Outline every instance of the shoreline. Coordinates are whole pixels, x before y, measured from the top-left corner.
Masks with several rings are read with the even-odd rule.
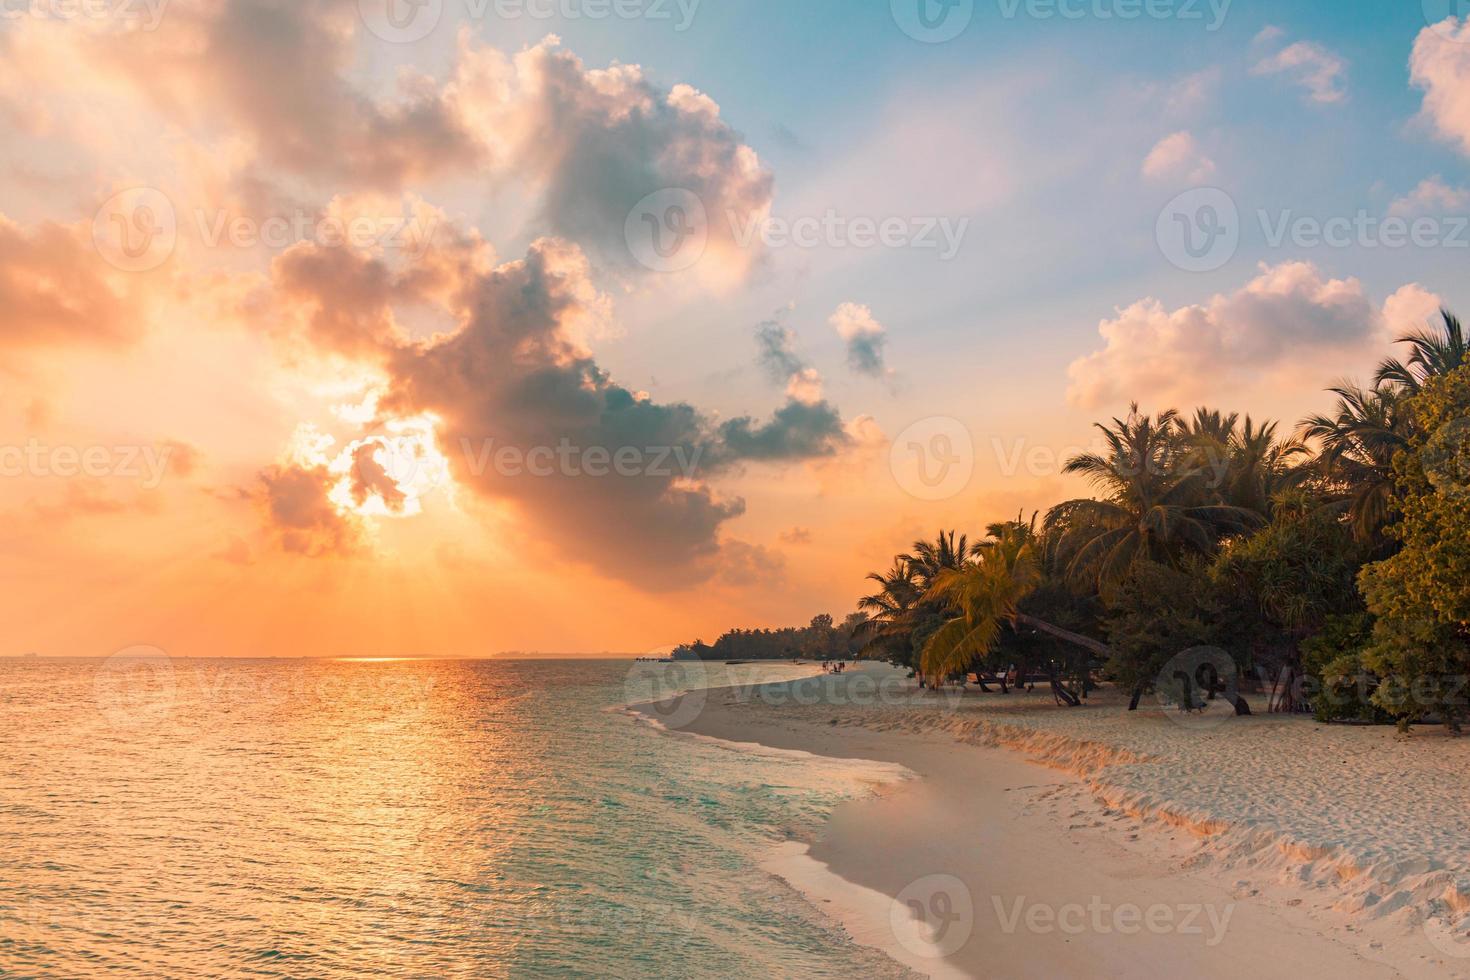
[[[868,665],[841,677],[822,676],[780,686],[787,692],[806,684],[801,704],[764,696],[758,688],[715,689],[678,733],[725,741],[734,750],[780,750],[904,767],[919,778],[885,783],[868,796],[839,805],[815,840],[800,842],[769,866],[863,945],[874,946],[909,968],[927,975],[1044,976],[1062,972],[1136,977],[1172,970],[1195,976],[1234,976],[1250,969],[1268,975],[1470,977],[1470,946],[1444,923],[1462,912],[1454,897],[1465,893],[1457,869],[1425,851],[1418,862],[1382,857],[1377,861],[1287,834],[1250,814],[1256,796],[1268,812],[1278,787],[1266,766],[1255,784],[1199,805],[1259,739],[1300,738],[1300,719],[1265,719],[1252,725],[1192,732],[1141,711],[1120,728],[1110,706],[1058,710],[1034,695],[967,694],[955,704],[911,690],[903,703],[855,704],[853,679],[880,676],[887,668]],[[955,879],[938,890],[960,893],[973,934],[939,957],[924,935],[955,945],[939,931],[915,935],[897,918],[881,924],[874,895],[953,918],[947,907],[955,896],[933,892],[935,877]],[[1144,749],[1150,741],[1206,748],[1223,761],[1173,795],[1154,786],[1171,764]],[[1354,799],[1348,772],[1331,774],[1348,800]],[[1146,928],[1131,928],[1134,908],[1156,917]],[[1342,728],[1315,735],[1337,752]],[[647,717],[653,704],[630,709]]]

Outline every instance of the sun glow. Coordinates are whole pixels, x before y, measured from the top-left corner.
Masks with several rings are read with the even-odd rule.
[[[309,423],[299,426],[293,438],[289,453],[293,461],[308,467],[325,469],[333,478],[327,492],[328,498],[339,511],[369,517],[407,518],[423,512],[422,498],[451,484],[448,461],[438,448],[435,436],[438,419],[430,413],[385,420],[378,427],[381,431],[347,442],[338,449],[338,440]]]

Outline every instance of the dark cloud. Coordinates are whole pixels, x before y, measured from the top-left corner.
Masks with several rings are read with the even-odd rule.
[[[588,283],[586,262],[577,250],[551,241],[536,243],[526,257],[482,276],[463,293],[464,328],[450,337],[398,349],[391,357],[393,387],[385,408],[434,412],[440,420],[440,441],[459,482],[488,497],[515,502],[542,534],[567,552],[617,575],[654,588],[668,588],[713,570],[719,525],[744,511],[742,500],[721,500],[701,481],[708,469],[726,462],[703,417],[688,404],[656,404],[614,383],[569,336],[575,322],[591,314],[599,299]]]
[[[758,362],[773,382],[785,384],[792,375],[799,373],[807,366],[795,352],[796,338],[794,332],[776,320],[768,320],[757,326],[756,337],[759,350]]]
[[[375,457],[381,446],[376,441],[365,441],[353,452],[349,486],[354,503],[361,507],[371,498],[376,497],[391,511],[402,512],[406,496],[384,466]]]
[[[265,508],[269,524],[278,535],[281,546],[286,551],[313,557],[355,554],[363,548],[363,530],[359,522],[341,513],[328,498],[328,489],[335,480],[324,468],[291,464],[273,466],[261,471],[257,498]]]
[[[886,329],[874,317],[869,307],[855,303],[842,303],[828,320],[846,344],[848,366],[853,372],[873,377],[885,377],[890,373],[885,361]]]
[[[835,455],[849,443],[838,411],[825,401],[809,403],[789,399],[768,423],[759,424],[749,417],[734,418],[722,424],[719,431],[725,450],[732,459],[759,461],[794,461]]]
[[[438,244],[390,274],[363,257],[328,257],[321,246],[300,247],[278,267],[277,286],[317,313],[301,326],[321,347],[379,360],[391,379],[380,409],[384,417],[434,413],[440,446],[459,484],[488,499],[513,504],[540,538],[605,573],[650,589],[682,588],[723,573],[722,526],[745,511],[744,501],[718,495],[709,482],[745,463],[794,463],[838,454],[850,441],[837,411],[826,402],[790,400],[765,423],[743,416],[721,424],[687,403],[659,403],[620,385],[593,360],[582,338],[597,331],[609,315],[606,298],[592,286],[588,261],[580,249],[557,239],[541,239],[519,260],[480,270],[471,262],[446,263]],[[398,291],[439,305],[455,331],[414,342],[388,325]],[[420,266],[446,269],[433,289],[396,289],[415,276]],[[361,459],[353,484],[364,500],[377,484]],[[309,508],[306,525],[330,538],[338,530]],[[354,295],[350,284],[358,280],[374,285]]]
[[[812,542],[812,532],[807,527],[795,526],[781,533],[779,537],[782,542],[791,545],[806,545]]]
[[[849,367],[857,373],[880,377],[885,373],[884,347],[886,339],[882,334],[858,336],[848,342],[847,354]]]
[[[670,189],[692,192],[706,211],[709,260],[733,267],[749,264],[756,256],[754,249],[738,246],[729,216],[741,223],[768,211],[774,194],[774,178],[739,134],[720,118],[718,105],[706,95],[684,84],[663,91],[647,80],[637,65],[617,65],[602,71],[589,71],[576,56],[547,41],[514,57],[517,91],[508,104],[501,126],[521,136],[510,156],[517,173],[532,175],[544,188],[543,212],[551,230],[590,249],[601,259],[631,266],[624,230],[630,213],[647,195]]]

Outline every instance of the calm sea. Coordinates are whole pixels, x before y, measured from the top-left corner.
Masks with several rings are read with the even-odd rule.
[[[850,943],[789,888],[756,867],[775,843],[814,828],[838,802],[861,790],[858,768],[786,755],[753,753],[657,730],[614,709],[665,683],[662,666],[615,661],[281,661],[167,660],[142,653],[108,661],[0,660],[0,975],[69,977],[129,973],[163,976],[882,976],[896,969],[880,955]],[[753,669],[775,678],[790,669],[771,665]],[[730,682],[717,667],[702,683]]]

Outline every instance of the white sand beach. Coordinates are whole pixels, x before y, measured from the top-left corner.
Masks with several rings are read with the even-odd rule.
[[[1470,943],[1463,918],[1470,909],[1470,743],[1427,728],[1405,738],[1390,728],[1328,727],[1302,717],[1183,715],[1150,702],[1131,714],[1119,694],[1105,689],[1081,708],[1060,708],[1046,691],[945,696],[920,691],[885,666],[865,665],[840,677],[822,676],[776,687],[713,690],[681,731],[736,742],[884,763],[871,796],[841,806],[817,840],[785,844],[767,865],[840,922],[855,941],[882,949],[918,973],[936,976],[1470,977]],[[894,763],[921,778],[894,781]]]

